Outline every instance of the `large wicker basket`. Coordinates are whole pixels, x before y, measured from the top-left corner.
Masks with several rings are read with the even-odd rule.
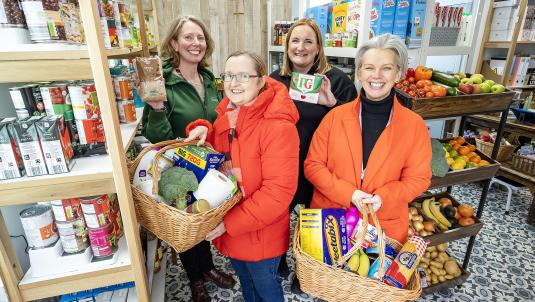
[[[500,144],[499,151],[498,151],[496,159],[498,162],[502,162],[506,161],[510,158],[517,146],[515,145],[508,145]],[[484,154],[489,157],[491,157],[493,148],[494,148],[494,143],[486,142],[479,139],[475,138],[476,148],[482,152]]]
[[[232,198],[222,205],[205,212],[194,214],[179,210],[164,203],[155,200],[136,187],[131,185],[137,218],[140,224],[161,239],[166,242],[178,252],[182,252],[189,249],[205,239],[207,234],[211,231],[220,223],[227,212],[240,200],[242,196],[239,190]],[[161,142],[150,146],[143,150],[134,161],[129,164],[129,169],[130,179],[132,180],[136,170],[144,154],[153,149],[162,147],[154,157],[155,162],[161,157],[165,151],[182,146],[195,144],[196,141],[186,143],[175,140]],[[161,172],[158,168],[158,165],[153,165],[152,173],[154,182],[153,193],[157,193],[158,188],[157,185]]]
[[[512,161],[512,168],[520,172],[533,176],[535,176],[535,158],[530,157],[516,154],[513,154]]]
[[[417,273],[413,274],[406,289],[402,289],[388,285],[380,281],[361,276],[355,273],[344,270],[340,268],[357,250],[364,240],[365,232],[360,232],[356,243],[350,251],[339,261],[338,265],[331,266],[317,260],[312,257],[301,250],[300,241],[300,228],[299,223],[295,226],[293,241],[293,248],[296,259],[296,273],[300,282],[301,290],[314,296],[329,301],[357,301],[361,302],[400,301],[414,300],[421,296],[422,285]],[[384,274],[384,270],[383,265],[385,256],[382,236],[379,237],[379,246],[381,265],[379,272],[380,277]],[[386,238],[387,242],[397,251],[401,250],[401,245],[396,241]],[[378,228],[378,233],[382,235],[376,214],[372,211],[370,212],[375,224]],[[367,229],[368,221],[366,215],[363,215],[364,220],[363,225],[363,229]]]

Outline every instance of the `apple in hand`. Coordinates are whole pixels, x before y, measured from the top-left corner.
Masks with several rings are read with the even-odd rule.
[[[474,86],[470,84],[460,84],[458,88],[461,91],[466,94],[472,94],[474,91]]]
[[[493,93],[501,93],[505,91],[505,87],[503,85],[499,84],[496,84],[491,87],[492,94]]]

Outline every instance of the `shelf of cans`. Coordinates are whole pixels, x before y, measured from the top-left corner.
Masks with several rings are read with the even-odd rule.
[[[77,0],[2,0],[0,7],[0,35],[5,37],[14,44],[43,43],[85,44],[84,32],[80,15],[80,9]],[[109,48],[131,48],[140,47],[139,22],[134,0],[99,0],[99,11],[105,46]],[[154,44],[154,36],[151,32],[152,41],[151,45]],[[143,22],[150,23],[148,16]]]

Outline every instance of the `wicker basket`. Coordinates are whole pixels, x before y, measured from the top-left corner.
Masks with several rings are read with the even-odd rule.
[[[512,168],[520,172],[533,176],[535,176],[535,160],[534,158],[516,154],[513,154],[512,161]]]
[[[206,238],[206,235],[216,227],[220,223],[227,212],[240,200],[242,196],[240,190],[230,200],[218,207],[205,212],[194,214],[179,210],[166,204],[155,200],[136,187],[131,185],[138,222],[144,227],[161,239],[166,242],[178,252],[182,252],[188,250]],[[185,143],[175,140],[159,142],[146,148],[145,148],[134,161],[129,164],[129,169],[130,179],[132,180],[137,167],[141,160],[144,154],[153,149],[161,147],[154,159],[156,161],[161,157],[165,151],[182,146],[195,144],[196,141]],[[152,173],[154,181],[153,193],[157,193],[158,188],[157,185],[161,172],[158,168],[158,165],[153,165]]]
[[[414,273],[410,280],[406,289],[402,289],[388,285],[380,281],[361,276],[355,273],[344,270],[340,268],[358,249],[364,240],[365,232],[360,232],[357,241],[351,250],[334,266],[328,265],[315,259],[301,250],[299,234],[299,223],[295,226],[293,241],[293,248],[296,259],[296,273],[300,282],[301,290],[314,296],[329,301],[367,301],[371,302],[388,301],[401,301],[414,300],[421,296],[422,285],[418,273]],[[379,276],[384,275],[384,243],[378,220],[373,211],[371,215],[374,221],[380,235],[379,242],[380,259],[381,263],[379,270]],[[396,241],[387,238],[388,243],[397,251],[401,250],[401,245]],[[367,229],[368,221],[367,216],[363,215],[363,229]]]
[[[508,160],[510,158],[517,146],[515,145],[506,145],[500,144],[499,150],[497,154],[496,160],[499,162],[503,162]],[[493,148],[494,148],[494,143],[486,142],[476,138],[475,139],[476,148],[484,154],[489,157],[491,157]]]

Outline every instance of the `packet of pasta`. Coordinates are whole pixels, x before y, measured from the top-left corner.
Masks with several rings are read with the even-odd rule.
[[[138,92],[141,98],[145,102],[167,101],[165,86],[165,80],[163,76],[161,61],[157,55],[152,57],[141,57],[135,58],[134,63],[135,70],[139,83],[139,91]]]

